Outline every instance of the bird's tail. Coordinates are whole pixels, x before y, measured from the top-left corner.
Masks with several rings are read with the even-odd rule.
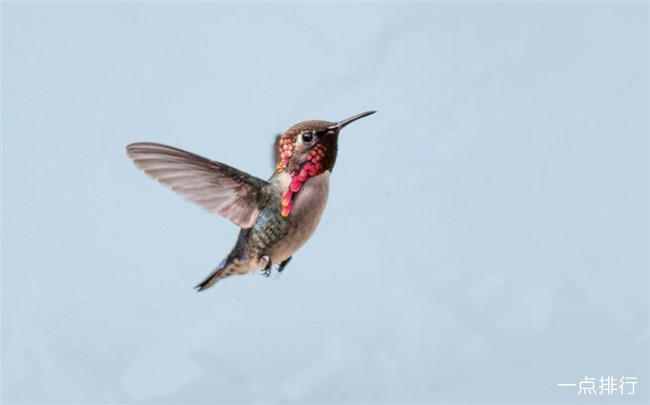
[[[220,280],[233,275],[245,274],[253,270],[250,264],[246,261],[235,258],[228,257],[224,259],[218,267],[205,279],[195,287],[198,291],[202,291],[210,287]]]

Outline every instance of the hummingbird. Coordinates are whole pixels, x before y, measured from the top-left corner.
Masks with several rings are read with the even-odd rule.
[[[277,265],[278,272],[282,272],[298,249],[311,237],[319,222],[327,201],[329,190],[329,179],[337,157],[339,132],[348,124],[377,112],[367,111],[337,122],[311,120],[298,123],[276,137],[274,146],[275,162],[275,171],[267,181],[261,179],[220,162],[211,160],[193,153],[162,144],[147,142],[132,143],[125,148],[133,163],[148,175],[207,210],[225,217],[241,228],[235,246],[214,271],[195,287],[199,291],[205,290],[220,280],[233,275],[240,275],[260,270],[267,276],[271,273],[272,266]]]

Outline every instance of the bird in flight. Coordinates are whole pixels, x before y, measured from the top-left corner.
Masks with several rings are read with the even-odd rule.
[[[376,112],[368,111],[337,122],[311,120],[298,123],[276,138],[275,145],[276,168],[271,177],[266,181],[232,167],[171,146],[146,142],[133,143],[126,147],[127,153],[134,163],[148,175],[207,210],[217,213],[230,220],[241,228],[238,238],[233,249],[209,276],[196,286],[198,292],[208,288],[223,278],[263,270],[266,275],[270,274],[272,266],[277,264],[279,273],[283,270],[294,254],[310,237],[316,229],[327,201],[329,189],[329,180],[337,155],[339,132],[352,122]]]

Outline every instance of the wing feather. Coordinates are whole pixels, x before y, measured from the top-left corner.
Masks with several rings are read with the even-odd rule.
[[[138,167],[151,177],[204,208],[221,215],[243,228],[249,228],[253,226],[261,208],[266,204],[271,195],[271,188],[268,182],[219,162],[210,160],[195,154],[172,147],[154,143],[142,142],[128,145],[126,149],[128,155]]]

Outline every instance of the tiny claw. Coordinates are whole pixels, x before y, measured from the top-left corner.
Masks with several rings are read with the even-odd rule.
[[[265,266],[264,267],[261,271],[263,276],[268,277],[269,277],[272,271],[272,263],[269,256],[265,255],[260,258],[261,261],[265,262]]]

